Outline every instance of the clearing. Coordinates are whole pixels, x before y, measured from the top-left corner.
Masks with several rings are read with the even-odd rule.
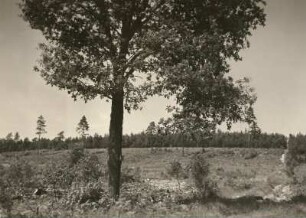
[[[48,194],[33,198],[26,203],[26,199],[14,201],[13,214],[19,213],[26,217],[34,216],[36,212],[40,217],[44,216],[49,217],[51,212],[53,217],[59,216],[84,217],[139,217],[242,217],[306,217],[306,206],[304,197],[293,201],[285,201],[293,194],[288,186],[291,180],[284,171],[284,166],[280,159],[284,149],[254,149],[232,148],[205,148],[205,153],[199,148],[187,148],[182,154],[182,148],[155,148],[154,150],[146,148],[128,148],[123,150],[123,171],[138,175],[139,179],[136,181],[132,180],[122,186],[122,195],[119,201],[111,206],[101,199],[96,206],[65,212],[61,209],[48,208],[51,200]],[[209,162],[209,178],[215,185],[218,198],[208,199],[201,201],[192,197],[196,191],[191,178],[178,179],[170,177],[167,170],[172,162],[180,162],[183,168],[187,169],[191,159],[195,153],[200,153]],[[8,167],[17,159],[34,167],[39,172],[43,172],[50,163],[55,163],[59,166],[67,161],[71,151],[61,151],[43,150],[39,152],[37,151],[16,152],[0,154],[0,165]],[[106,163],[107,151],[102,149],[91,149],[86,152],[96,155],[104,171],[106,170]],[[108,210],[102,207],[107,204]]]

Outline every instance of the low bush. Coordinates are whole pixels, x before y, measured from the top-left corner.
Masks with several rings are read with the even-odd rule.
[[[17,159],[12,162],[11,166],[6,167],[0,166],[0,206],[9,216],[13,208],[14,204],[13,199],[21,199],[32,194],[32,191],[39,185],[39,181],[34,173],[35,169],[27,162]]]
[[[74,148],[76,149],[72,149],[69,154],[69,164],[72,166],[78,163],[81,159],[85,157],[85,153],[84,148]]]
[[[252,159],[258,156],[258,152],[257,151],[252,149],[247,149],[249,150],[243,150],[241,151],[241,155],[244,159],[249,160],[247,159]]]
[[[104,168],[95,154],[88,154],[84,153],[84,156],[72,165],[69,159],[68,164],[62,163],[61,164],[53,163],[48,164],[44,172],[44,184],[50,186],[54,189],[68,189],[73,183],[77,183],[84,184],[90,182],[95,182],[102,178],[105,174],[103,171]],[[70,156],[71,158],[71,153]]]
[[[89,154],[91,155],[87,155],[82,159],[81,159],[77,165],[76,164],[72,170],[76,173],[75,178],[76,176],[75,180],[77,180],[80,182],[86,183],[92,181],[97,181],[105,175],[105,172],[103,171],[104,167],[103,166],[100,162],[97,155],[93,154]]]
[[[186,172],[182,166],[182,164],[178,161],[172,161],[167,169],[166,168],[166,173],[171,177],[173,177],[177,179],[184,179],[188,178],[188,176]]]
[[[90,154],[83,152],[71,152],[66,162],[48,162],[42,167],[35,167],[26,162],[18,159],[10,165],[5,167],[0,164],[0,208],[7,212],[9,214],[12,210],[14,205],[13,204],[15,199],[22,199],[24,202],[38,198],[42,194],[37,194],[34,190],[41,190],[45,193],[48,200],[48,206],[50,202],[50,208],[70,205],[70,208],[78,208],[77,204],[82,204],[85,208],[90,208],[94,205],[99,206],[99,202],[106,192],[104,190],[102,184],[105,179],[104,168],[95,154]],[[131,181],[132,177],[134,181],[141,176],[139,172],[137,177],[137,171],[129,171],[131,175],[129,177]]]
[[[0,170],[1,175],[0,179],[2,184],[2,187],[7,187],[6,189],[10,192],[11,192],[12,197],[14,198],[18,196],[26,196],[32,193],[32,192],[35,188],[39,187],[41,182],[38,178],[38,174],[34,173],[36,172],[36,168],[32,166],[31,166],[28,162],[17,159],[13,161],[11,165],[7,167],[3,167]]]
[[[99,182],[88,182],[85,186],[81,186],[75,185],[71,186],[66,197],[66,199],[64,199],[65,205],[69,207],[74,207],[75,204],[93,203],[93,202],[98,203],[101,199],[102,197],[106,197],[107,196],[107,192],[103,189],[103,185],[104,186],[102,182],[98,181]]]
[[[0,180],[0,208],[2,208],[8,215],[10,214],[13,207],[13,200],[11,195],[5,186],[6,185],[2,183],[4,182]]]
[[[43,177],[44,185],[53,189],[65,189],[69,188],[75,179],[75,173],[72,169],[72,168],[66,165],[59,164],[52,162],[48,164],[47,165],[43,173]]]
[[[289,176],[293,178],[296,183],[296,179],[297,175],[295,175],[295,168],[302,164],[306,164],[306,136],[299,134],[295,136],[291,135],[290,135],[288,143],[288,147],[286,152],[285,153],[285,157],[284,162],[286,167],[286,171]]]
[[[209,177],[209,165],[207,161],[205,159],[203,155],[199,154],[195,154],[192,158],[189,168],[191,173],[191,177],[197,190],[200,195],[201,198],[205,198],[212,197],[216,195],[217,189],[216,185]]]
[[[11,186],[20,187],[32,188],[36,186],[37,184],[36,185],[37,180],[34,177],[35,171],[34,167],[29,164],[30,163],[23,161],[17,160],[11,164],[7,170],[6,174],[7,178],[8,179]]]
[[[141,180],[141,169],[139,167],[135,168],[124,167],[123,169],[122,167],[121,176],[121,184],[125,183],[140,182]]]

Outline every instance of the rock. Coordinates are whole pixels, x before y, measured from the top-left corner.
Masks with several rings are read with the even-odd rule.
[[[284,165],[285,163],[286,153],[285,155],[285,153],[283,154],[282,155],[280,159],[280,160]]]
[[[180,206],[182,211],[189,211],[189,209],[187,205],[183,204],[181,205]]]
[[[22,200],[23,198],[23,196],[21,195],[17,195],[13,197],[12,196],[12,200]]]
[[[267,200],[275,201],[276,202],[289,201],[296,196],[296,193],[293,188],[289,185],[277,185],[273,190],[273,192],[271,194],[264,196],[264,199]]]
[[[47,192],[47,191],[41,188],[37,188],[37,190],[36,188],[33,194],[33,195],[40,196],[48,193]]]
[[[262,196],[254,195],[243,195],[241,196],[236,196],[233,198],[232,198],[228,200],[235,201],[249,201],[253,202],[265,200],[264,199]]]

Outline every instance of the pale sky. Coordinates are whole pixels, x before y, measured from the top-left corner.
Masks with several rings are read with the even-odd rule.
[[[0,0],[0,98],[1,102],[0,111],[0,138],[4,137],[10,132],[19,132],[22,138],[26,137],[35,138],[36,121],[39,115],[43,115],[47,122],[47,137],[53,138],[61,131],[65,131],[65,136],[75,136],[77,124],[83,115],[87,117],[90,127],[90,133],[104,134],[108,133],[110,111],[110,104],[97,99],[86,104],[81,101],[74,102],[65,91],[60,91],[55,87],[45,86],[45,81],[33,70],[40,53],[36,45],[43,40],[40,33],[31,29],[19,16],[19,9],[16,5],[17,0]],[[258,98],[255,108],[259,125],[264,132],[271,133],[275,132],[285,134],[300,132],[306,134],[306,6],[306,0],[267,0],[266,12],[267,16],[266,26],[256,30],[250,39],[251,47],[243,52],[243,62],[233,63],[231,75],[235,78],[246,76],[252,79],[251,84],[256,90]],[[165,107],[169,102],[161,98],[153,98],[145,102],[143,111],[137,111],[130,114],[125,113],[124,128],[125,133],[135,133],[145,130],[150,121],[157,121],[162,117],[167,116]],[[233,130],[239,130],[245,128],[238,125]]]

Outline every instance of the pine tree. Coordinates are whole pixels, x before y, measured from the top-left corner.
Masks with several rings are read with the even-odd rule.
[[[61,141],[63,141],[65,139],[64,132],[65,131],[62,131],[58,133],[56,139],[56,140]]]
[[[14,141],[17,142],[20,140],[20,136],[18,132],[16,132],[14,136]]]
[[[157,133],[157,127],[155,123],[156,122],[150,122],[149,126],[147,128],[145,134],[146,132],[147,138],[147,143],[150,148],[151,146],[151,150],[154,146],[155,140]]]
[[[47,133],[46,128],[46,122],[43,116],[41,114],[38,118],[37,123],[36,131],[37,131],[36,133],[38,136],[39,141],[41,139],[41,135]]]
[[[13,133],[11,132],[7,134],[6,139],[7,140],[12,140],[13,138]]]
[[[77,128],[76,129],[76,130],[80,135],[83,139],[84,138],[88,135],[89,126],[86,118],[84,114],[83,116],[78,124]]]

